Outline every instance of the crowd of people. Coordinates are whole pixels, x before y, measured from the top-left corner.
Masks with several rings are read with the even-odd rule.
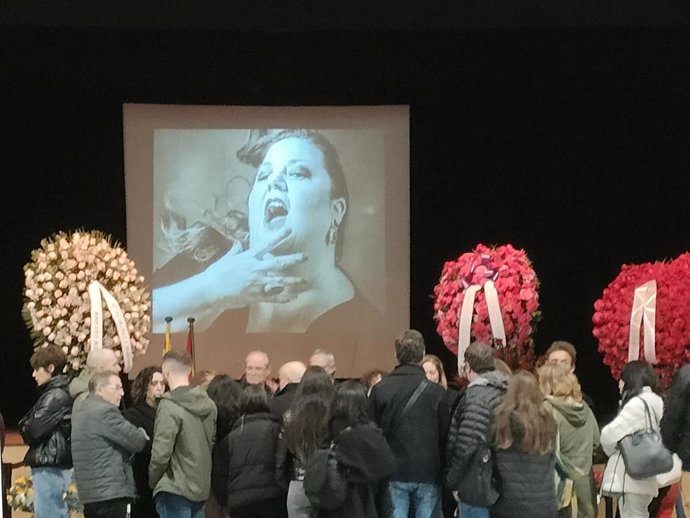
[[[601,429],[574,373],[577,350],[567,342],[554,342],[545,355],[545,362],[534,372],[513,372],[495,357],[491,345],[475,342],[468,347],[461,376],[467,382],[462,390],[450,387],[440,359],[426,353],[422,334],[407,330],[394,343],[397,366],[389,373],[374,369],[359,380],[336,380],[336,359],[328,351],[316,350],[305,364],[297,359],[281,366],[274,381],[268,354],[255,350],[247,356],[242,379],[205,370],[194,375],[188,354],[172,351],[163,356],[162,365],[143,368],[132,383],[130,401],[123,410],[124,388],[117,358],[111,349],[92,350],[85,369],[73,380],[63,373],[66,360],[62,349],[52,346],[36,350],[30,361],[39,391],[39,399],[18,425],[28,449],[25,460],[32,473],[36,518],[69,516],[63,495],[73,474],[86,518],[218,517],[249,518],[440,518],[444,516],[514,518],[550,517],[594,518],[597,514],[597,493],[592,467],[596,455],[608,456],[599,494],[616,497],[621,518],[653,516],[654,502],[667,482],[656,476],[643,479],[631,477],[621,456],[620,440],[645,428],[645,407],[652,411],[652,426],[659,430],[666,446],[682,460],[680,516],[690,507],[690,365],[680,369],[664,403],[654,369],[643,360],[627,363],[620,381],[621,400],[618,415]]]

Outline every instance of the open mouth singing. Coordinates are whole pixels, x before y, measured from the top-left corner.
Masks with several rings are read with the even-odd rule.
[[[268,228],[273,229],[282,227],[285,224],[286,218],[289,212],[289,201],[281,198],[271,198],[266,201],[264,216],[264,225]]]

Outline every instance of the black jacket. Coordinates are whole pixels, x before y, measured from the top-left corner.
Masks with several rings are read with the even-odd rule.
[[[410,398],[422,381],[427,381],[423,368],[418,365],[398,365],[390,374],[373,387],[370,397],[374,419],[380,426],[396,458],[398,466],[391,480],[428,483],[437,483],[441,481],[442,459],[449,422],[449,415],[445,391],[442,386],[431,382],[402,419],[398,417]]]
[[[682,462],[684,471],[690,471],[690,365],[684,365],[677,373],[667,394],[665,402],[663,416],[660,423],[661,434],[664,443],[668,449],[678,454]]]
[[[373,423],[363,423],[351,427],[338,435],[334,442],[334,455],[339,466],[343,471],[348,484],[347,496],[343,505],[335,510],[319,510],[316,518],[378,518],[375,499],[375,494],[379,482],[389,478],[394,472],[396,468],[396,460],[379,427]]]
[[[72,400],[68,392],[69,380],[68,375],[60,374],[53,377],[38,388],[39,398],[31,409],[19,422],[19,429],[24,441],[29,447],[24,459],[25,464],[31,467],[58,467],[67,469],[72,467],[71,445],[70,441]]]
[[[132,464],[134,479],[137,492],[137,499],[134,504],[132,512],[132,518],[152,518],[157,515],[153,501],[153,492],[149,485],[148,472],[151,456],[152,440],[149,440],[143,450],[135,455]],[[127,420],[136,426],[144,429],[149,437],[152,439],[154,435],[154,430],[156,410],[145,402],[140,402],[128,408],[124,411],[124,415]]]
[[[286,385],[283,389],[277,392],[269,402],[270,410],[272,414],[281,419],[285,413],[290,407],[294,399],[295,394],[300,383],[291,383]]]
[[[214,493],[219,502],[226,503],[229,510],[274,498],[284,494],[275,477],[276,466],[276,449],[280,427],[279,419],[267,412],[241,416],[236,422],[231,432],[222,440],[214,451],[212,482]]]
[[[491,509],[491,516],[498,518],[554,518],[558,517],[554,479],[555,465],[555,452],[542,455],[526,453],[512,446],[509,450],[495,450],[495,467],[497,475],[500,496],[497,502]]]
[[[481,374],[479,379],[468,386],[453,416],[448,436],[448,442],[446,456],[447,463],[446,482],[447,486],[453,490],[458,487],[475,451],[483,445],[491,443],[490,432],[490,425],[495,411],[502,400],[507,384],[507,378],[501,373],[495,370]]]

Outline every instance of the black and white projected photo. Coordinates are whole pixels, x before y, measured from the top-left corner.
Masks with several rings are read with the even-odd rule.
[[[146,277],[152,289],[154,334],[164,334],[166,317],[181,346],[189,317],[195,318],[197,368],[219,368],[241,374],[245,353],[255,349],[267,350],[273,364],[306,357],[315,347],[335,352],[340,376],[359,376],[374,361],[389,366],[394,337],[408,325],[409,315],[409,119],[407,107],[290,108],[256,109],[253,120],[247,108],[125,105],[125,141],[129,251],[147,267]],[[228,111],[227,122],[216,121],[221,111]]]

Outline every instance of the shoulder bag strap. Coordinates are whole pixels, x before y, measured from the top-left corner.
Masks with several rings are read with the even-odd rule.
[[[647,402],[642,397],[638,396],[639,398],[642,402],[644,406],[645,410],[645,427],[648,431],[652,431],[655,430],[653,423],[649,406]],[[657,422],[657,429],[658,427],[658,420]],[[649,423],[648,428],[647,427],[647,423]],[[655,417],[656,419],[656,415],[655,413]]]
[[[415,390],[406,403],[406,404],[402,410],[398,415],[395,421],[394,426],[391,427],[391,435],[396,431],[402,423],[402,419],[407,412],[414,404],[430,383],[427,379],[423,379],[420,383]]]

